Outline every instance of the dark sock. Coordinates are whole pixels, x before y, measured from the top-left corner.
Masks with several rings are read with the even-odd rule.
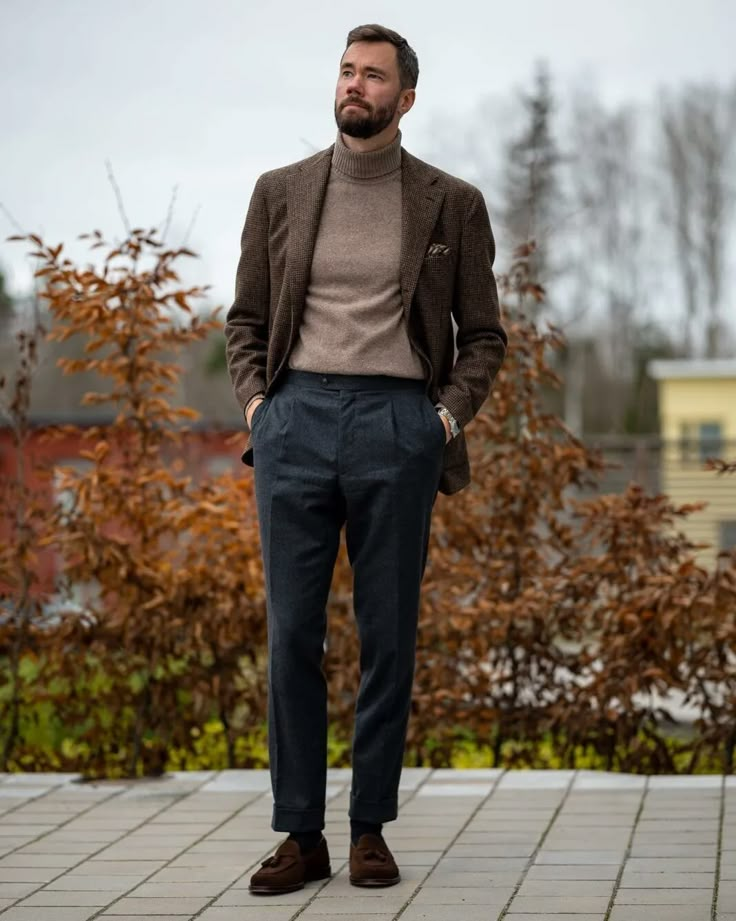
[[[381,835],[383,826],[382,823],[370,823],[358,820],[350,819],[351,838],[352,844],[356,846],[361,835],[366,834],[370,834]]]
[[[302,854],[317,847],[322,837],[322,830],[309,830],[289,833],[289,838],[296,841],[299,845]]]

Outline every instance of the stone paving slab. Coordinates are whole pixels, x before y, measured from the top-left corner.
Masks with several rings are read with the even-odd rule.
[[[175,772],[164,778],[125,782],[83,783],[73,774],[0,774],[0,921],[250,921],[539,921],[736,921],[736,778],[716,776],[642,776],[590,771],[437,770],[405,768],[401,776],[399,818],[383,829],[403,874],[399,885],[379,890],[355,889],[348,879],[350,769],[328,770],[326,826],[334,875],[283,896],[260,898],[247,891],[250,875],[285,836],[270,829],[272,801],[268,771]]]

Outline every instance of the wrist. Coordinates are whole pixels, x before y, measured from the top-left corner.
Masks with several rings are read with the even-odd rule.
[[[247,427],[250,431],[251,425],[251,420],[257,406],[265,399],[265,395],[262,392],[253,396],[247,403],[244,410],[244,415]]]
[[[264,398],[265,395],[263,391],[260,391],[255,394],[249,398],[245,405],[244,412],[248,413],[247,412],[251,406],[256,400]]]

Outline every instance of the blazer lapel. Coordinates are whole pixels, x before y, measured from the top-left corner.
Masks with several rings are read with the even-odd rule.
[[[287,193],[288,237],[286,272],[290,294],[292,317],[292,330],[298,329],[300,323],[311,270],[311,265],[331,164],[333,145],[324,151],[321,157],[289,178]]]
[[[402,149],[402,217],[400,267],[400,278],[403,304],[407,321],[426,249],[444,198],[444,191],[436,185],[438,174]]]

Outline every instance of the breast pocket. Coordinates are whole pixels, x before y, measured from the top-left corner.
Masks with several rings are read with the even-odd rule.
[[[422,295],[427,296],[434,300],[438,299],[443,300],[450,298],[455,276],[455,261],[453,255],[435,255],[426,257],[423,261],[418,281],[418,287],[421,291]]]

